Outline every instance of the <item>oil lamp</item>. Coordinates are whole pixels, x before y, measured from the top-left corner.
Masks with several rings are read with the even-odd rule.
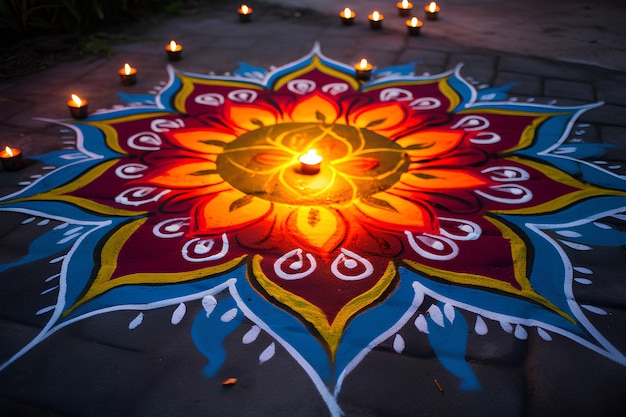
[[[120,76],[121,84],[125,86],[128,86],[136,84],[136,76],[137,72],[136,68],[131,67],[128,63],[125,63],[123,68],[121,68],[118,72]]]
[[[302,155],[299,157],[300,167],[300,173],[307,175],[313,175],[319,173],[321,165],[322,159],[323,159],[321,155],[319,155],[315,149],[310,149],[307,153]]]
[[[73,118],[78,119],[86,118],[88,114],[88,101],[82,99],[78,96],[76,94],[72,94],[70,99],[67,103],[68,108],[70,112],[70,114]]]
[[[170,41],[170,42],[165,48],[168,58],[171,61],[179,61],[182,57],[182,45],[178,44],[173,40]]]
[[[24,166],[23,160],[22,153],[21,149],[17,148],[13,148],[6,146],[4,150],[0,152],[0,159],[3,167],[5,171],[15,171],[20,169]]]

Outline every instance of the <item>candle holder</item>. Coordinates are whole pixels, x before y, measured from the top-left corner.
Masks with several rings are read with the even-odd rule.
[[[351,10],[352,9],[346,8],[344,10],[340,12],[340,16],[342,21],[342,24],[348,26],[353,25],[356,15],[356,13]]]
[[[438,20],[438,16],[440,11],[440,7],[438,6],[436,2],[430,2],[429,5],[428,5],[424,8],[427,21],[428,20]]]
[[[82,119],[88,117],[88,101],[80,99],[76,94],[72,94],[72,98],[67,103],[68,108],[70,112],[71,117],[78,119]]]
[[[244,4],[242,4],[238,10],[239,15],[239,19],[241,23],[247,23],[251,21],[251,15],[253,11],[253,9],[248,6]]]
[[[118,72],[120,76],[121,85],[128,86],[136,84],[137,80],[137,72],[136,68],[131,67],[127,62]]]
[[[413,4],[407,1],[408,0],[404,0],[402,1],[397,3],[398,13],[399,11],[399,16],[404,17],[408,16],[410,14],[412,7],[413,9]]]
[[[7,145],[4,150],[0,152],[0,160],[5,171],[15,171],[20,169],[24,167],[23,155],[21,149],[17,148],[11,148]]]
[[[370,28],[374,30],[378,30],[382,29],[383,21],[385,16],[377,11],[373,11],[372,13],[368,15],[368,18],[370,22]]]
[[[168,59],[168,60],[173,61],[178,61],[182,59],[182,45],[177,44],[176,42],[172,40],[165,48]]]
[[[359,80],[365,81],[370,80],[373,67],[364,57],[360,62],[360,63],[355,65],[354,67],[356,72],[356,78]]]
[[[300,172],[305,175],[314,175],[320,172],[322,159],[322,156],[318,155],[315,149],[312,149],[307,152],[299,157],[300,167]]]
[[[421,21],[416,17],[412,17],[412,18],[406,21],[407,31],[409,36],[419,36],[421,31],[421,27],[423,26],[423,22]]]

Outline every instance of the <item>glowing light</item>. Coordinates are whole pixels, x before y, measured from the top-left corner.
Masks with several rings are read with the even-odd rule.
[[[410,26],[413,27],[417,27],[420,22],[419,21],[417,17],[413,17],[410,21]]]
[[[380,13],[377,11],[373,11],[372,16],[372,20],[375,21],[379,21],[380,19]]]
[[[75,94],[72,94],[71,97],[73,102],[75,103],[76,107],[81,107],[83,103],[83,101],[80,97]]]
[[[309,175],[318,173],[320,170],[320,166],[323,159],[321,155],[319,155],[315,149],[310,149],[307,153],[300,156],[299,161],[301,165],[301,172]]]
[[[432,1],[434,2],[430,2],[428,6],[428,10],[430,13],[434,13],[438,10],[438,6],[437,6],[436,2]]]
[[[5,152],[9,157],[13,157],[14,155],[14,153],[12,149],[8,146],[5,147]]]
[[[367,69],[368,65],[368,63],[367,59],[363,58],[360,62],[358,66],[360,70],[361,69],[363,70]]]
[[[240,8],[241,12],[241,14],[248,14],[250,11],[249,7],[247,5],[243,4],[242,4]]]
[[[171,40],[169,44],[169,47],[170,51],[177,51],[177,50],[179,47],[175,41],[173,40]]]
[[[401,6],[403,9],[407,9],[409,7],[409,3],[408,0],[402,0],[401,5]]]
[[[352,13],[351,9],[346,7],[343,12],[343,17],[347,19],[351,18],[352,17]]]
[[[124,71],[125,75],[130,75],[131,73],[131,68],[132,70],[131,66],[127,63],[125,63],[124,66]]]

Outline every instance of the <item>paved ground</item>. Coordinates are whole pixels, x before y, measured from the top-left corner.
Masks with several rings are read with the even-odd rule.
[[[585,113],[579,122],[587,125],[583,140],[623,146],[610,152],[607,162],[616,166],[626,161],[626,65],[623,47],[597,36],[593,49],[601,48],[603,54],[579,56],[562,37],[555,45],[555,54],[537,49],[537,38],[519,37],[522,47],[505,47],[500,30],[486,29],[470,40],[461,29],[496,22],[508,21],[501,5],[493,15],[485,9],[491,2],[483,1],[472,7],[449,1],[451,10],[441,21],[424,26],[423,37],[407,38],[390,5],[384,7],[390,23],[381,31],[371,31],[362,19],[353,27],[340,26],[338,16],[328,14],[328,2],[320,2],[319,11],[256,3],[253,23],[240,25],[231,5],[223,4],[166,21],[124,44],[114,45],[115,54],[110,60],[90,57],[0,84],[0,142],[22,147],[27,157],[73,146],[74,137],[37,118],[67,118],[65,102],[72,91],[89,98],[92,108],[110,108],[119,103],[117,69],[127,60],[140,69],[139,83],[122,91],[133,93],[155,92],[167,81],[163,46],[171,37],[184,45],[184,59],[174,65],[183,71],[224,73],[235,70],[239,61],[266,68],[283,65],[307,54],[318,41],[325,56],[350,64],[365,56],[379,68],[418,60],[417,73],[438,73],[464,62],[463,75],[478,86],[518,83],[509,91],[514,99],[566,105],[605,101],[603,105]],[[173,307],[147,311],[142,326],[131,332],[126,329],[137,312],[117,312],[91,318],[63,329],[0,373],[0,415],[13,416],[321,416],[329,413],[306,374],[279,348],[277,359],[258,366],[258,356],[271,339],[265,334],[251,347],[235,342],[244,335],[236,332],[227,340],[230,358],[215,379],[204,378],[199,369],[206,361],[189,340],[191,320],[170,325]],[[626,368],[558,334],[548,345],[536,337],[521,342],[505,332],[493,331],[487,336],[470,335],[467,357],[484,385],[481,393],[467,392],[457,388],[453,377],[445,372],[424,341],[416,340],[412,351],[402,356],[391,353],[390,340],[372,352],[350,376],[338,400],[347,416],[613,416],[623,415]],[[40,295],[48,287],[43,280],[58,273],[58,266],[50,262],[55,257],[0,273],[0,359],[4,361],[36,336],[49,317],[34,312],[54,302],[55,293]],[[576,290],[576,296],[610,311],[610,315],[592,317],[593,322],[621,352],[626,352],[626,288],[623,284],[624,246],[585,254],[573,250],[567,255],[595,268],[596,286]],[[3,212],[0,224],[0,264],[24,255],[30,238],[53,226],[20,225],[26,216]],[[0,172],[0,195],[9,194],[43,173],[41,165],[29,160],[28,167],[16,172]],[[242,381],[230,389],[221,386],[221,380],[234,375]],[[550,9],[553,18],[572,2],[555,2]],[[593,22],[600,35],[622,28]],[[476,17],[462,25],[456,5]],[[574,3],[592,15],[603,3],[583,4]],[[201,309],[199,302],[187,305],[189,316]],[[432,384],[435,377],[445,386],[443,394]],[[552,30],[547,22],[543,34],[570,33]],[[608,17],[623,16],[623,8]],[[625,168],[614,168],[623,176]]]

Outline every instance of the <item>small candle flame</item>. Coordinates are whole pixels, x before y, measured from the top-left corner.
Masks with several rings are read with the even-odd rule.
[[[76,105],[78,107],[80,107],[81,106],[83,102],[76,94],[72,94],[71,96],[72,100]]]
[[[173,52],[177,50],[177,43],[173,40],[171,40],[169,44],[170,51],[172,51]]]
[[[380,20],[380,13],[377,11],[373,11],[372,15],[372,19],[373,21],[377,21]]]
[[[431,1],[428,7],[428,11],[431,13],[435,13],[437,8],[437,6],[436,2],[433,1],[432,3]]]
[[[407,9],[409,7],[409,3],[408,0],[402,0],[401,5],[401,6],[403,9]]]
[[[131,66],[127,63],[125,63],[124,66],[124,71],[125,75],[130,75],[131,71]]]
[[[299,158],[300,162],[306,165],[315,165],[321,162],[323,158],[319,155],[315,149],[310,149],[307,153],[303,155]]]
[[[346,7],[343,12],[344,14],[344,18],[348,19],[352,17],[352,13],[351,9]]]
[[[360,62],[359,64],[359,68],[364,70],[367,69],[368,63],[367,59],[363,58]]]
[[[243,4],[241,6],[241,13],[244,14],[244,15],[249,13],[249,7],[247,5]]]
[[[412,27],[417,27],[419,22],[419,21],[417,17],[413,17],[410,21],[411,28]]]
[[[5,149],[6,154],[10,157],[13,157],[14,155],[13,150],[8,146],[6,146]]]

